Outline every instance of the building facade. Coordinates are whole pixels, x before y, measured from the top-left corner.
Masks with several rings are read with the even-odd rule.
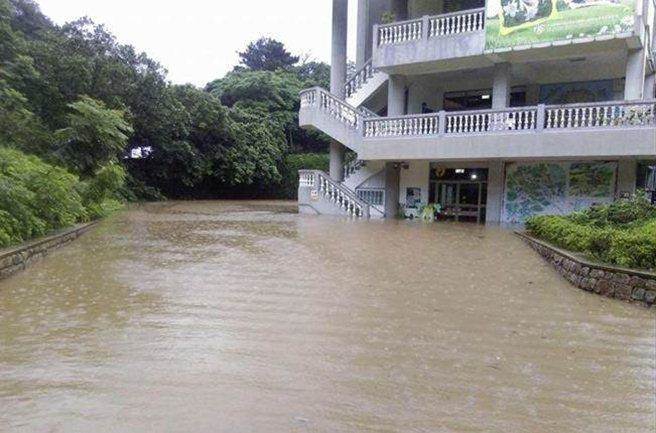
[[[563,213],[633,194],[641,186],[648,166],[656,164],[655,38],[654,33],[656,0],[358,0],[356,73],[347,77],[348,0],[333,0],[331,89],[311,88],[302,92],[299,118],[302,127],[318,129],[331,137],[330,172],[301,171],[299,189],[299,210],[305,213],[347,215],[377,218],[414,214],[423,204],[440,203],[443,218],[484,223],[522,223],[530,214]],[[346,151],[356,156],[345,164]]]

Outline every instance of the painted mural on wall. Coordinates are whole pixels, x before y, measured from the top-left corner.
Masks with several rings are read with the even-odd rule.
[[[492,50],[546,43],[571,39],[628,33],[634,30],[636,0],[488,0],[486,7],[486,50]]]
[[[603,162],[577,163],[563,162],[551,163],[533,164],[512,164],[507,166],[504,206],[504,221],[511,223],[523,223],[530,215],[543,214],[565,214],[588,207],[593,204],[610,202],[614,199],[617,168],[617,164],[612,162]]]

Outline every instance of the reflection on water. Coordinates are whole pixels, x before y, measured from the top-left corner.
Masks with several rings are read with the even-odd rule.
[[[505,432],[649,432],[654,428],[655,313],[646,309],[574,290],[509,232],[471,225],[433,224],[400,221],[372,222],[298,216],[289,203],[197,202],[139,206],[114,218],[23,273],[0,283],[0,431],[22,432]]]

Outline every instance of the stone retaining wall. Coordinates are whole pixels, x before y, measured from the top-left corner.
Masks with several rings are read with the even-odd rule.
[[[53,250],[67,244],[80,236],[97,223],[95,222],[79,225],[43,238],[40,238],[10,249],[0,250],[0,280],[8,277],[20,271],[25,269],[32,263],[39,259],[44,257]]]
[[[517,232],[527,243],[545,259],[554,266],[561,275],[578,288],[604,296],[629,301],[635,301],[644,303],[650,306],[656,302],[656,274],[590,262],[535,238],[525,233]]]

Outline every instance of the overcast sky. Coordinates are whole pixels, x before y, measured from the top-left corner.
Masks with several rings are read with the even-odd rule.
[[[133,45],[161,63],[169,72],[169,79],[175,83],[191,83],[202,86],[208,82],[225,74],[238,62],[237,51],[242,49],[250,42],[262,36],[272,37],[281,41],[295,54],[310,53],[314,59],[328,62],[330,58],[332,0],[100,0],[38,0],[43,12],[59,25],[83,16],[90,16],[95,22],[105,24],[120,42]],[[349,56],[353,59],[355,37],[356,1],[350,0]]]

